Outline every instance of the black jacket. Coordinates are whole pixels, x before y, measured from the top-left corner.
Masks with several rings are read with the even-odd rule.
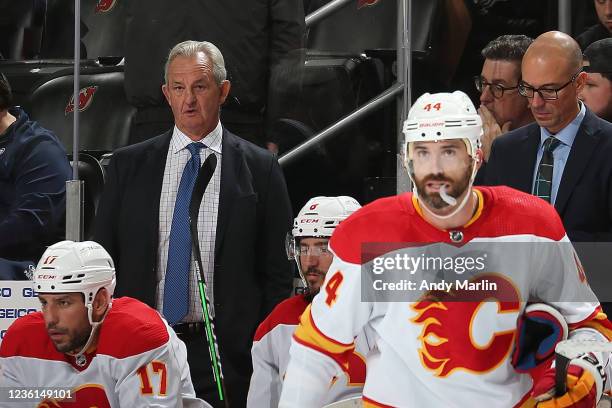
[[[610,31],[605,27],[599,23],[588,28],[582,33],[575,38],[578,43],[583,51],[591,44],[596,41],[607,38],[611,37]]]
[[[571,241],[612,241],[612,124],[598,117],[587,109],[572,146],[560,183],[555,205]],[[538,147],[540,142],[540,128],[536,122],[502,135],[494,141],[484,177],[486,185],[506,185],[525,192],[531,192]]]

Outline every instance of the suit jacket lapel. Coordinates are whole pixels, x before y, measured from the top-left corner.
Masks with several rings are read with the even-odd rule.
[[[574,188],[588,164],[591,156],[595,149],[600,137],[594,121],[593,114],[587,109],[586,114],[578,130],[563,172],[555,202],[555,207],[558,213],[562,215],[571,194]]]
[[[149,236],[151,240],[150,242],[152,253],[156,255],[154,259],[157,259],[157,254],[159,238],[159,218],[160,200],[165,168],[169,146],[172,135],[172,129],[164,134],[164,137],[158,139],[150,148],[144,157],[145,162],[140,166],[146,174],[142,176],[149,181],[143,183],[143,204],[142,209],[148,209],[149,212],[146,217]]]
[[[221,168],[220,187],[218,213],[217,225],[215,243],[215,258],[217,259],[224,236],[225,230],[231,213],[233,201],[238,196],[238,184],[242,170],[243,154],[238,145],[236,138],[224,128],[223,131]]]
[[[537,150],[539,146],[540,138],[540,127],[536,124],[530,124],[528,127],[523,139],[518,144],[516,163],[523,163],[523,165],[515,166],[513,170],[514,174],[515,184],[510,186],[531,194],[532,188],[533,176],[536,163],[537,154]]]

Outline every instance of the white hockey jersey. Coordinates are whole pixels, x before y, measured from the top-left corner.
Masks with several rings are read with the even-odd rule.
[[[292,336],[299,322],[299,318],[309,304],[306,295],[297,295],[285,300],[276,306],[270,314],[259,326],[256,332],[252,349],[253,373],[251,378],[247,401],[247,407],[252,408],[278,407],[283,380],[289,360],[289,352]],[[361,333],[355,340],[355,349],[348,359],[348,365],[346,371],[338,369],[323,400],[323,404],[328,404],[348,398],[361,395],[366,374],[365,358],[369,350],[367,337],[365,333]]]
[[[568,322],[572,336],[580,335],[600,339],[610,339],[612,328],[586,281],[583,271],[554,208],[542,200],[506,187],[478,187],[479,206],[474,216],[464,227],[451,231],[439,230],[424,220],[415,198],[409,193],[382,199],[364,207],[339,225],[331,239],[330,246],[335,256],[320,293],[302,315],[294,336],[279,407],[320,407],[327,380],[336,362],[343,362],[354,346],[353,338],[367,326],[374,335],[374,348],[367,358],[367,377],[363,392],[364,407],[504,407],[533,406],[529,394],[533,384],[530,375],[516,373],[510,362],[516,328],[516,320],[529,300],[537,299],[555,306]],[[425,288],[413,301],[369,301],[361,285],[373,283],[363,275],[372,267],[373,259],[363,255],[363,245],[369,243],[405,243],[396,248],[421,247],[428,243],[447,243],[451,250],[473,242],[483,242],[498,261],[494,270],[485,270],[470,281],[495,283],[500,291],[494,292],[482,285],[469,301],[456,301],[463,290],[435,291]],[[524,242],[535,250],[519,254],[511,253],[512,247],[501,245],[508,242]],[[427,271],[422,269],[404,275],[427,277]]]
[[[123,297],[113,300],[112,306],[99,330],[99,339],[95,350],[86,354],[87,362],[83,367],[78,366],[73,357],[57,351],[47,334],[42,314],[38,312],[21,317],[10,326],[0,347],[0,389],[6,390],[19,388],[30,389],[37,387],[45,390],[55,387],[71,389],[71,399],[31,402],[27,405],[43,408],[80,408],[84,407],[111,408],[127,407],[134,408],[157,407],[211,407],[204,402],[196,398],[190,375],[185,346],[157,312],[143,303],[131,298]],[[16,399],[12,402],[9,395],[5,392],[0,403],[2,407],[22,407],[26,405]]]

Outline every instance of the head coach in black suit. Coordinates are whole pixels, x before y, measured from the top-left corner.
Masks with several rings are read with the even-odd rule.
[[[184,229],[189,220],[184,205],[190,200],[191,189],[183,186],[187,182],[190,165],[197,169],[211,153],[216,156],[217,166],[205,191],[199,213],[198,234],[208,294],[213,310],[228,398],[232,407],[244,406],[252,368],[250,354],[253,334],[258,324],[276,304],[290,294],[292,281],[290,265],[284,253],[284,239],[292,224],[292,215],[284,178],[277,161],[270,153],[225,130],[219,120],[219,110],[228,95],[230,84],[227,80],[223,57],[217,47],[208,42],[184,41],[170,51],[165,71],[166,81],[162,89],[174,115],[175,128],[152,139],[117,150],[110,161],[106,186],[96,218],[95,239],[106,248],[115,261],[117,272],[117,293],[140,299],[160,311],[187,345],[191,374],[197,395],[215,404],[216,389],[214,385],[203,327],[193,256],[189,251],[191,239]]]
[[[522,59],[522,78],[518,91],[529,100],[529,105],[536,122],[512,131],[494,140],[483,184],[494,185],[505,185],[540,196],[554,205],[562,219],[570,240],[575,241],[612,241],[612,125],[593,114],[577,97],[585,83],[587,74],[582,71],[582,56],[578,44],[569,36],[560,32],[549,32],[541,35],[531,45]]]

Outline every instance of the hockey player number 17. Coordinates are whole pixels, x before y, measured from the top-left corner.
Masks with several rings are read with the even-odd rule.
[[[339,288],[342,283],[344,278],[341,272],[337,271],[331,278],[327,283],[325,289],[327,296],[325,302],[330,307],[335,303],[337,296],[337,292]]]
[[[166,363],[159,361],[153,361],[149,363],[140,367],[137,371],[141,381],[141,394],[146,395],[153,395],[154,391],[151,382],[148,368],[151,367],[151,371],[155,374],[159,376],[159,391],[157,395],[162,396],[166,396],[167,384],[167,372]]]

